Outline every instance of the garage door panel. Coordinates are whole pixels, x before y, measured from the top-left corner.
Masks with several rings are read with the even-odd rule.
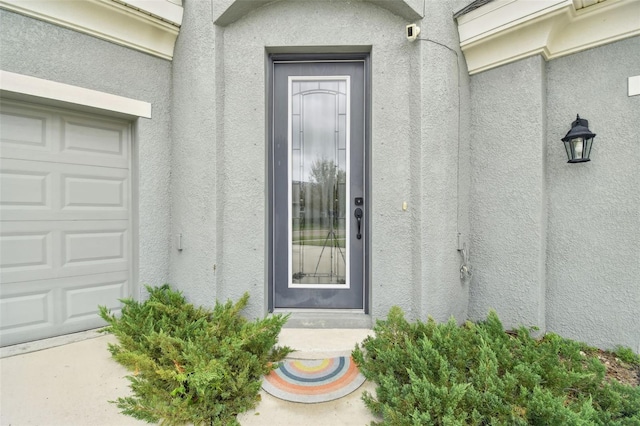
[[[129,192],[129,174],[128,170],[113,168],[106,168],[72,165],[74,166],[57,164],[54,168],[55,172],[60,174],[60,203],[61,209],[60,214],[63,219],[71,218],[84,220],[128,218],[129,202],[130,197]]]
[[[13,232],[6,232],[6,228],[13,228],[9,226],[3,226],[0,236],[0,266],[2,269],[2,276],[4,279],[5,274],[10,272],[16,275],[22,275],[29,271],[47,271],[44,273],[51,273],[53,269],[53,239],[52,232],[44,231],[37,232],[27,229],[16,230]],[[6,282],[3,278],[2,282]]]
[[[86,223],[79,224],[75,223],[62,232],[62,244],[61,253],[63,253],[60,275],[73,275],[95,273],[122,270],[127,270],[129,266],[130,250],[128,224],[124,222],[115,221],[107,223],[102,223],[94,227]]]
[[[76,114],[60,116],[60,141],[58,157],[63,158],[65,162],[80,164],[129,169],[129,146],[130,124],[119,121],[104,119],[97,119],[93,116]]]
[[[130,178],[129,171],[125,169],[10,159],[1,159],[0,164],[0,211],[3,220],[105,220],[128,219],[130,206]]]
[[[125,129],[121,124],[117,124],[106,122],[97,122],[94,120],[87,120],[80,117],[63,117],[62,122],[62,145],[61,149],[72,155],[84,155],[88,154],[105,159],[116,159],[127,160],[127,151],[125,148],[126,138]]]
[[[0,300],[0,329],[2,333],[11,332],[17,329],[29,329],[50,327],[54,325],[53,306],[53,291],[48,289],[40,291],[33,292],[33,286],[28,293],[14,295],[5,297]]]
[[[64,264],[67,265],[85,263],[109,262],[115,259],[122,260],[126,258],[125,246],[126,238],[126,229],[120,229],[111,232],[105,231],[66,232],[64,236],[66,249],[65,253]]]
[[[27,171],[3,167],[0,173],[0,205],[3,210],[35,210],[40,211],[45,210],[50,211],[52,207],[51,204],[52,181],[50,173],[45,171]]]
[[[57,277],[61,262],[60,241],[60,230],[52,228],[51,222],[38,222],[4,221],[0,230],[0,248],[2,255],[2,267],[0,271],[0,282],[4,286],[10,283],[46,279],[51,279]]]
[[[127,188],[128,181],[126,176],[122,177],[101,177],[81,175],[63,175],[63,198],[62,203],[64,211],[70,211],[79,210],[86,211],[90,209],[99,210],[106,208],[117,210],[126,210]]]
[[[74,288],[64,289],[63,298],[65,302],[64,317],[64,321],[66,324],[83,321],[92,320],[98,317],[99,310],[98,306],[105,306],[113,312],[119,312],[122,304],[119,300],[126,297],[127,280],[118,280],[111,282],[102,282],[92,285]],[[101,320],[98,326],[102,325]]]
[[[2,304],[2,326],[0,330],[0,342],[2,346],[25,342],[25,336],[29,336],[28,340],[43,338],[100,327],[107,324],[98,316],[98,305],[105,305],[114,312],[119,312],[122,306],[120,299],[128,296],[128,271],[112,273],[19,283],[3,284],[1,288]]]
[[[4,222],[0,235],[0,246],[2,255],[0,277],[2,283],[60,278],[89,274],[96,274],[128,270],[130,266],[130,237],[128,221],[65,221],[51,222],[45,221],[19,222]]]
[[[0,147],[3,152],[3,156],[7,156],[8,152],[15,149],[28,152],[31,155],[35,155],[39,152],[46,155],[52,153],[54,141],[51,134],[53,123],[53,119],[52,115],[40,110],[22,107],[18,104],[4,102],[0,107]]]
[[[88,165],[129,169],[130,124],[126,122],[82,114],[70,114],[58,115],[47,113],[44,109],[26,107],[22,102],[3,101],[0,110],[0,144],[3,158],[26,159],[38,161]]]

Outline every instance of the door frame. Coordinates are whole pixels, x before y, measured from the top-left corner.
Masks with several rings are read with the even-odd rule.
[[[274,312],[275,287],[274,278],[274,257],[275,249],[274,226],[274,156],[273,141],[274,97],[273,90],[274,62],[363,62],[364,70],[365,100],[364,125],[364,150],[365,154],[364,163],[364,232],[366,236],[364,250],[363,281],[363,310],[357,310],[367,315],[370,310],[370,288],[371,206],[371,88],[370,55],[367,51],[356,53],[321,53],[317,54],[307,53],[275,53],[267,54],[266,73],[266,133],[267,155],[266,162],[267,166],[266,213],[267,242],[266,246],[267,300],[267,312]],[[342,309],[323,309],[322,311],[338,312]],[[318,311],[318,309],[301,309],[305,311]]]

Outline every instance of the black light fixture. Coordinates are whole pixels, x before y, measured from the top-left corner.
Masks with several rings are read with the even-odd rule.
[[[588,120],[581,119],[578,114],[576,119],[572,124],[570,130],[562,140],[564,143],[568,159],[568,163],[575,163],[588,162],[592,146],[593,140],[596,135],[589,130],[588,125]]]

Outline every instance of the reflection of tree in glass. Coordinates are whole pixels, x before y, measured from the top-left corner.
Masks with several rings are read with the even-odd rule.
[[[315,161],[312,163],[309,175],[310,179],[309,188],[305,191],[306,201],[306,208],[307,218],[309,221],[308,225],[312,225],[319,226],[324,229],[337,226],[336,220],[344,214],[344,190],[346,182],[346,174],[345,170],[338,168],[334,161],[323,158]]]
[[[311,182],[320,184],[324,186],[332,187],[336,182],[343,183],[345,182],[346,174],[343,169],[339,169],[333,160],[324,159],[315,160],[311,166],[310,176]]]

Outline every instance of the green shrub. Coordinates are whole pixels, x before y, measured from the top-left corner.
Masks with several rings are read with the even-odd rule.
[[[640,365],[640,355],[634,353],[632,349],[628,347],[621,346],[617,346],[614,352],[617,357],[622,361],[628,364]]]
[[[363,399],[370,410],[381,418],[384,425],[640,425],[640,388],[604,381],[605,367],[596,358],[583,355],[583,344],[549,334],[539,340],[532,338],[528,329],[521,328],[515,332],[505,332],[496,312],[490,312],[486,321],[476,324],[468,322],[459,327],[454,319],[439,325],[432,318],[425,322],[408,323],[400,309],[394,306],[385,321],[378,321],[374,329],[375,334],[356,347],[352,355],[365,377],[377,384],[375,397],[365,392]]]
[[[142,420],[170,425],[192,423],[196,425],[224,425],[237,424],[236,415],[253,407],[258,403],[262,377],[273,368],[271,363],[283,359],[291,350],[287,348],[274,347],[279,333],[287,318],[278,314],[261,320],[249,321],[240,316],[240,311],[247,305],[248,293],[236,303],[216,304],[213,310],[195,307],[187,302],[181,293],[171,290],[168,284],[157,288],[147,287],[150,298],[142,304],[128,298],[123,300],[122,316],[117,317],[101,306],[100,315],[110,324],[101,331],[114,334],[118,338],[119,344],[110,344],[109,349],[115,360],[133,372],[129,378],[132,396],[120,398],[114,401],[123,413]]]

